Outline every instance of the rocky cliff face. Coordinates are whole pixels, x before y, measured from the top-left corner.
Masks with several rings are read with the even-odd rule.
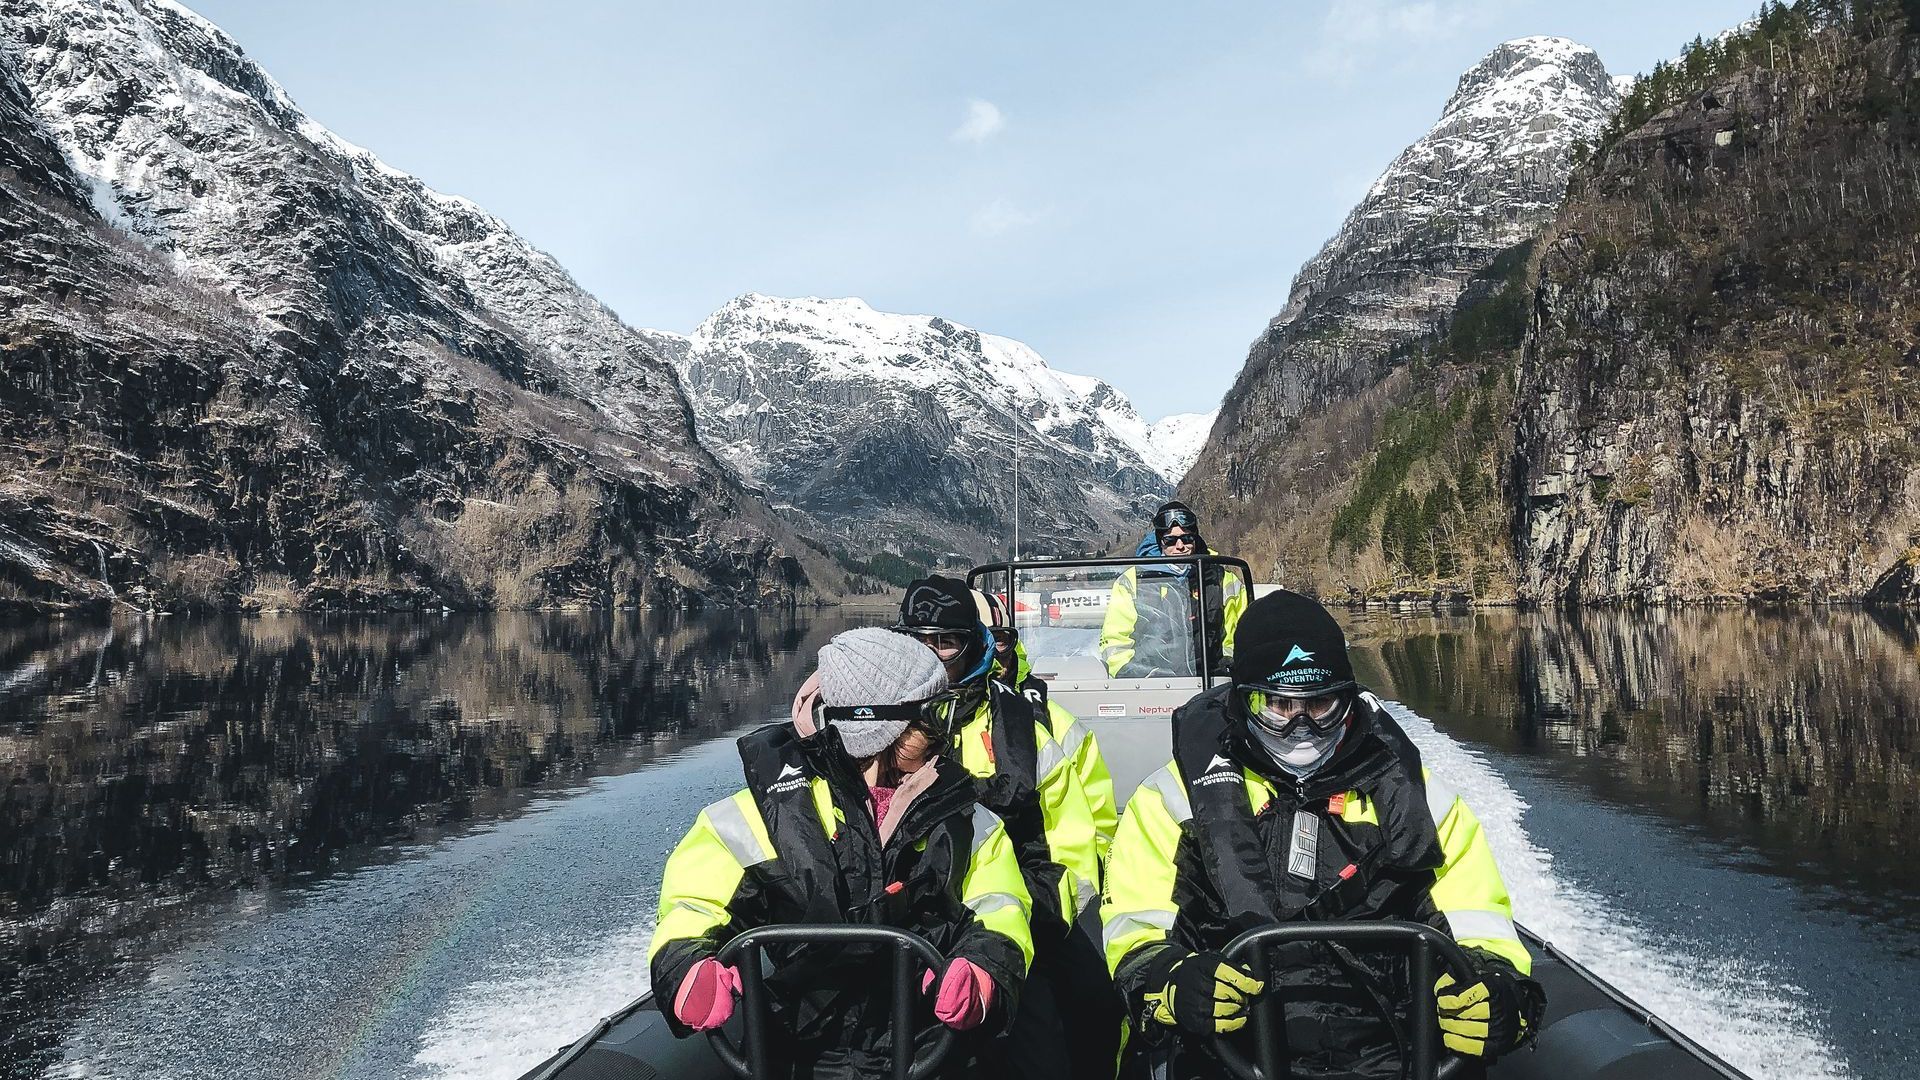
[[[1786,33],[1752,63],[1625,133],[1580,177],[1546,245],[1533,325],[1519,366],[1512,487],[1524,595],[1544,601],[1659,601],[1705,598],[1914,600],[1920,541],[1920,185],[1920,52],[1911,36],[1814,29],[1809,35]]]
[[[670,369],[555,263],[467,201],[435,192],[316,125],[222,32],[169,0],[0,0],[0,124],[8,172],[0,177],[0,270],[10,297],[0,327],[8,362],[0,373],[0,446],[10,478],[0,489],[0,602],[46,607],[119,601],[141,606],[468,606],[791,598],[838,576],[700,448]]]
[[[857,299],[787,299],[747,294],[716,311],[688,338],[652,331],[658,350],[672,360],[695,407],[699,434],[709,448],[754,484],[821,523],[837,547],[853,555],[908,551],[924,562],[953,551],[976,557],[1006,553],[1012,525],[1014,440],[1018,431],[1021,545],[1024,552],[1080,553],[1134,530],[1184,471],[1182,439],[1190,440],[1191,419],[1148,426],[1122,393],[1100,380],[1055,371],[1027,346],[940,318],[878,312]]]
[[[1458,372],[1409,372],[1412,344],[1447,329],[1458,305],[1500,288],[1502,272],[1487,276],[1497,257],[1532,237],[1550,220],[1566,186],[1573,144],[1594,139],[1617,107],[1618,88],[1595,53],[1562,38],[1526,38],[1502,44],[1462,77],[1439,122],[1386,170],[1335,236],[1299,273],[1286,307],[1257,339],[1181,492],[1199,508],[1217,545],[1239,552],[1264,576],[1323,592],[1372,589],[1393,570],[1374,542],[1330,552],[1323,541],[1354,489],[1366,458],[1425,391],[1446,390],[1464,379]]]

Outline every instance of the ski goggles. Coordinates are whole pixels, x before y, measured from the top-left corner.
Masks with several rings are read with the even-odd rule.
[[[897,632],[913,637],[946,658],[960,653],[978,637],[976,633],[960,630],[923,628],[900,626],[892,628]]]
[[[1316,735],[1328,735],[1345,722],[1354,698],[1346,687],[1308,696],[1281,693],[1271,686],[1241,686],[1235,687],[1243,697],[1249,719],[1269,734],[1281,738],[1292,737],[1303,724]]]
[[[990,631],[997,648],[1004,649],[1013,646],[1018,640],[1018,633],[1013,627],[994,627]]]
[[[936,735],[943,735],[951,731],[958,695],[950,690],[920,701],[892,704],[833,707],[823,705],[820,716],[828,723],[841,722],[902,722]]]

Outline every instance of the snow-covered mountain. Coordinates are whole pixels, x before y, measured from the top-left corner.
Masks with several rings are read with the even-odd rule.
[[[1595,139],[1621,102],[1617,84],[1593,50],[1562,38],[1529,37],[1503,43],[1461,77],[1438,122],[1390,165],[1323,248],[1301,268],[1286,307],[1272,324],[1280,330],[1308,315],[1310,306],[1338,297],[1351,326],[1371,332],[1420,332],[1431,328],[1434,310],[1449,308],[1459,291],[1460,269],[1481,266],[1489,255],[1533,236],[1558,206],[1571,171],[1570,150],[1575,141]]]
[[[220,566],[221,597],[276,589],[303,603],[321,591],[383,603],[616,602],[707,592],[743,598],[793,593],[816,558],[699,446],[673,371],[558,265],[469,201],[437,192],[319,126],[221,30],[171,0],[0,0],[0,61],[18,78],[8,123],[58,146],[67,175],[27,191],[31,175],[16,174],[22,207],[37,206],[9,242],[30,252],[35,229],[111,231],[89,293],[105,306],[169,302],[131,297],[109,268],[137,258],[166,268],[177,291],[245,330],[244,342],[182,406],[189,436],[245,416],[272,435],[236,450],[199,443],[166,459],[200,523],[146,534],[104,518],[71,526],[90,539],[76,549],[124,550],[129,576],[165,593],[159,565],[193,557]],[[107,334],[110,312],[63,323],[53,287],[23,278],[20,334],[79,333],[96,352],[161,347]],[[152,439],[118,412],[67,416],[76,403],[129,404],[111,385],[41,402],[67,426],[95,424],[104,444]],[[91,502],[108,481],[51,491],[33,470],[17,471],[14,486],[54,506]],[[152,447],[128,447],[126,470],[160,470]],[[129,475],[111,482],[136,500],[157,482]],[[65,450],[42,444],[22,449],[29,459]],[[112,571],[85,572],[113,595]],[[20,565],[51,557],[35,546]],[[194,352],[178,335],[160,345]]]
[[[792,503],[841,531],[856,548],[889,546],[975,553],[1002,552],[1011,527],[1014,443],[1019,442],[1023,550],[1081,550],[1140,524],[1142,507],[1169,493],[1189,461],[1190,421],[1148,425],[1121,392],[1098,379],[1056,371],[1028,346],[934,316],[884,313],[857,299],[779,298],[749,293],[722,306],[688,337],[650,330],[657,350],[671,359],[694,406],[698,434],[709,449],[779,501]]]
[[[1182,492],[1218,524],[1218,538],[1241,545],[1251,559],[1277,560],[1300,547],[1275,531],[1274,521],[1309,521],[1343,485],[1342,470],[1366,453],[1386,408],[1410,396],[1410,385],[1379,389],[1400,365],[1401,347],[1446,325],[1466,289],[1503,253],[1532,238],[1553,216],[1569,183],[1572,144],[1595,139],[1621,103],[1619,85],[1593,50],[1561,38],[1531,37],[1502,43],[1462,76],[1436,123],[1391,163],[1325,246],[1300,269],[1284,307],[1255,342]]]
[[[1149,443],[1159,455],[1158,469],[1177,484],[1184,478],[1198,456],[1218,415],[1218,409],[1205,413],[1185,413],[1169,415],[1151,425],[1148,432]]]

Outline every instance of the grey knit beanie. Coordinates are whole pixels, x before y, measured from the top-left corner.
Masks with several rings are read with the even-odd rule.
[[[949,688],[944,666],[934,651],[913,637],[882,628],[872,627],[844,631],[819,650],[818,667],[822,703],[829,707],[894,704],[924,700]],[[903,734],[909,725],[904,721],[837,721],[833,723],[849,756],[863,759],[884,751]]]

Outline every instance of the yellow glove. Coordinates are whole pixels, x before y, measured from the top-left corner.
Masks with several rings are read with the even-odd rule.
[[[1495,1057],[1528,1041],[1545,1005],[1537,984],[1500,965],[1487,964],[1474,982],[1460,988],[1451,974],[1442,974],[1435,986],[1438,1021],[1444,1045],[1455,1052],[1476,1057]]]
[[[1143,995],[1147,1015],[1159,1023],[1201,1035],[1235,1032],[1247,1024],[1251,999],[1263,991],[1265,984],[1215,951],[1181,954],[1166,971],[1164,985]]]

